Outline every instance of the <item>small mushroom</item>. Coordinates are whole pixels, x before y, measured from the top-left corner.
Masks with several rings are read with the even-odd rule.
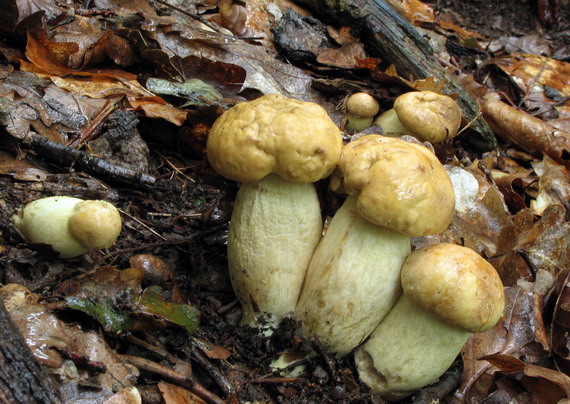
[[[266,95],[255,100],[238,104],[221,115],[212,126],[207,143],[208,158],[214,170],[225,177],[242,183],[236,198],[230,224],[228,243],[228,262],[232,286],[244,310],[243,322],[254,325],[260,313],[269,313],[276,322],[295,308],[309,261],[321,237],[322,219],[318,197],[313,183],[328,176],[333,171],[340,156],[342,145],[341,133],[324,109],[317,104],[290,99],[277,95]]]
[[[400,400],[438,379],[452,364],[471,333],[483,332],[493,327],[499,320],[503,312],[505,299],[502,283],[495,269],[472,249],[456,245],[443,243],[424,247],[411,253],[403,265],[401,275],[403,293],[394,307],[374,331],[369,340],[356,351],[355,359],[360,379],[383,398],[390,401]]]
[[[344,146],[337,170],[330,181],[333,189],[342,189],[350,195],[334,216],[310,263],[301,295],[295,313],[296,319],[302,322],[301,333],[318,337],[325,348],[340,357],[348,353],[366,338],[395,304],[401,292],[400,268],[410,250],[410,237],[438,233],[446,229],[454,213],[454,191],[446,171],[434,154],[422,145],[379,135],[365,135]]]
[[[346,127],[349,131],[358,132],[370,127],[373,122],[374,118],[378,113],[380,109],[378,101],[370,94],[363,92],[358,92],[349,96],[346,101],[346,109],[347,113],[346,118]]]
[[[428,141],[432,143],[438,143],[457,136],[461,121],[461,111],[458,105],[451,97],[428,91],[413,91],[401,95],[395,100],[393,108],[386,111],[373,122],[381,127],[385,135],[396,134],[404,134],[413,136],[422,141]]]
[[[114,244],[121,230],[121,217],[115,206],[108,202],[99,200],[84,200],[77,198],[65,196],[54,196],[36,200],[29,203],[12,216],[13,223],[29,243],[39,243],[51,245],[54,250],[58,252],[61,258],[74,258],[92,249],[109,248]]]

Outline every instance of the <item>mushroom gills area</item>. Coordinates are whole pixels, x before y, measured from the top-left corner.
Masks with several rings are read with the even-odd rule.
[[[291,183],[283,180],[274,173],[257,182],[242,184],[238,193],[231,218],[228,243],[228,260],[230,276],[233,288],[244,310],[243,322],[254,325],[260,313],[272,314],[274,320],[279,321],[295,308],[310,259],[321,237],[322,231],[322,218],[318,198],[313,183]]]
[[[348,353],[363,341],[374,329],[395,303],[401,293],[400,278],[400,269],[406,257],[410,252],[410,238],[403,234],[371,223],[362,218],[357,211],[356,196],[349,196],[332,220],[311,261],[298,305],[295,314],[296,319],[302,322],[301,330],[304,334],[318,337],[325,348],[340,357]]]
[[[367,342],[356,351],[355,360],[360,379],[374,391],[388,401],[395,401],[407,397],[416,390],[437,380],[453,363],[469,336],[469,332],[455,328],[440,321],[432,315],[414,305],[406,296],[402,295],[396,304],[372,334]]]

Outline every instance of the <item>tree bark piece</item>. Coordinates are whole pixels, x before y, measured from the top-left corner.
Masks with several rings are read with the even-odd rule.
[[[55,384],[36,361],[19,331],[7,312],[2,301],[0,301],[0,404],[57,404],[62,402]]]
[[[462,111],[463,117],[469,122],[473,121],[463,139],[481,151],[490,151],[497,147],[495,136],[487,123],[481,116],[478,104],[465,88],[446,71],[436,58],[430,45],[417,31],[383,0],[296,0],[300,3],[310,7],[330,24],[338,24],[350,27],[358,38],[359,36],[367,47],[371,56],[379,57],[384,61],[394,65],[399,73],[403,78],[422,79],[432,77],[444,83],[444,92],[448,94],[458,94],[457,101]]]

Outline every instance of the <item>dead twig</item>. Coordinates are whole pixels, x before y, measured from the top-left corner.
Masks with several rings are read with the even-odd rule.
[[[93,156],[85,152],[57,143],[35,133],[29,133],[24,140],[25,143],[29,144],[30,148],[47,160],[51,161],[61,166],[66,166],[101,178],[110,183],[119,184],[126,184],[136,187],[147,188],[155,183],[156,179],[152,176],[114,165],[102,159]]]
[[[215,404],[226,404],[226,402],[215,394],[206,389],[206,388],[197,382],[193,377],[184,375],[174,370],[144,358],[126,355],[118,355],[118,357],[123,363],[127,363],[147,372],[155,374],[162,378],[170,381],[188,389],[208,403]]]
[[[199,349],[199,345],[196,341],[194,337],[191,336],[189,340],[191,344],[191,353],[192,357],[199,365],[208,375],[224,392],[228,398],[228,402],[236,402],[237,404],[237,399],[235,389],[216,367],[215,367],[200,353]]]

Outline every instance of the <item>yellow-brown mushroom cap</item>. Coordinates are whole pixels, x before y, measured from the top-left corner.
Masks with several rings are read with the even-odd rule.
[[[331,180],[331,186],[340,189],[349,194],[358,194],[357,206],[360,216],[375,224],[390,228],[413,237],[438,233],[446,229],[450,223],[454,212],[455,196],[451,181],[445,169],[434,154],[424,146],[399,139],[374,134],[361,137],[344,146],[337,170]]]
[[[238,104],[226,111],[216,120],[209,133],[207,144],[208,159],[214,170],[226,178],[241,182],[256,182],[271,173],[275,173],[285,180],[293,182],[314,182],[329,175],[333,171],[341,152],[342,140],[340,131],[322,107],[314,103],[290,99],[277,95],[265,95],[255,100]]]
[[[433,92],[429,91],[416,91],[403,94],[396,99],[394,103],[394,108],[401,123],[422,141],[428,141],[432,143],[437,143],[456,136],[461,123],[461,111],[458,105],[451,97]]]
[[[115,243],[121,230],[121,219],[120,214],[116,207],[108,202],[100,200],[86,200],[78,203],[74,206],[72,214],[69,219],[69,230],[74,237],[83,245],[88,248],[93,249],[109,248]]]
[[[359,92],[351,95],[347,98],[346,105],[347,112],[353,115],[360,117],[373,117],[379,112],[380,108],[378,101],[371,95],[367,93],[363,92]]]
[[[402,268],[401,277],[404,294],[415,304],[432,313],[441,320],[453,326],[471,332],[482,332],[491,328],[499,321],[504,309],[505,299],[503,285],[497,272],[487,261],[474,251],[468,248],[452,244],[443,243],[424,247],[413,252],[408,256]]]

